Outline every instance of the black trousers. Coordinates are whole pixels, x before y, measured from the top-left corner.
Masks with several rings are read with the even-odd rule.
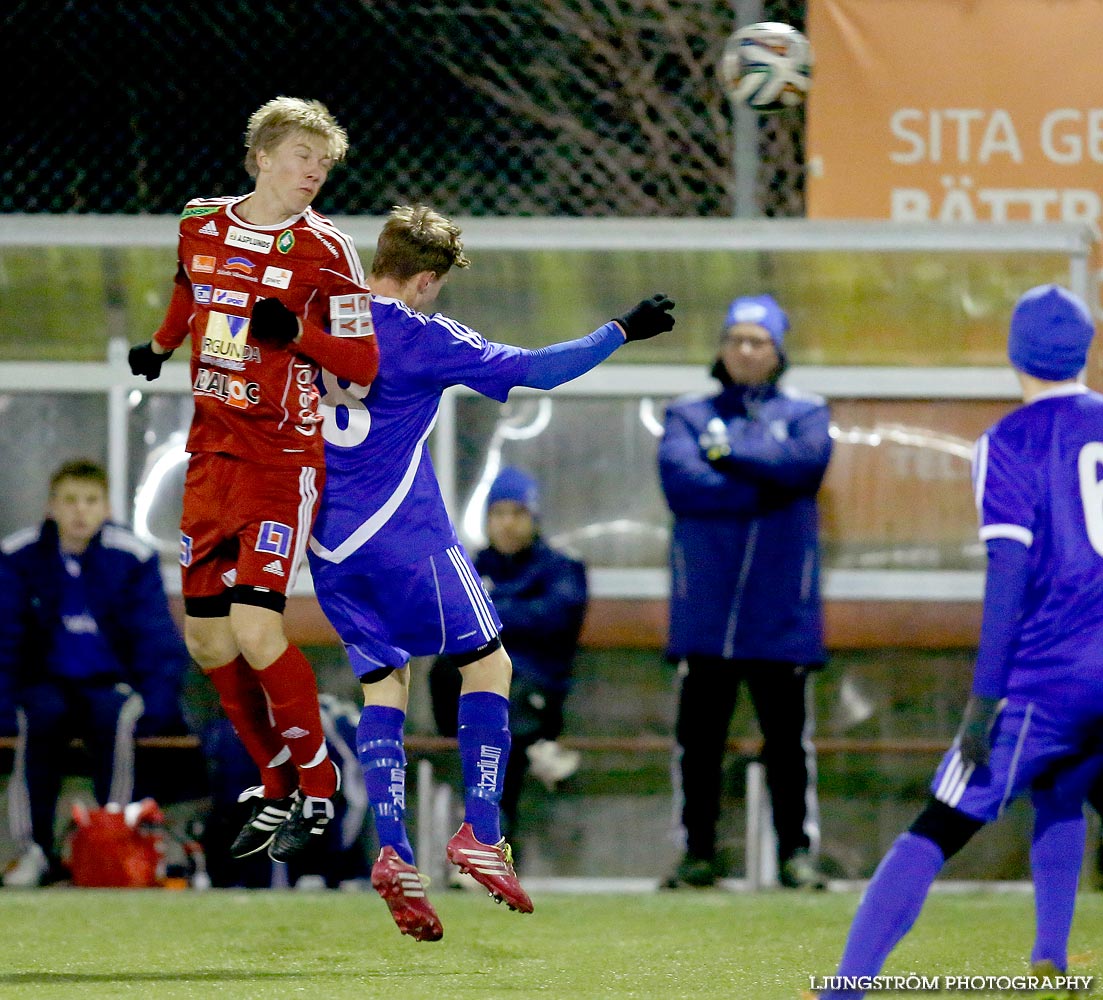
[[[810,806],[815,810],[815,760],[813,744],[805,741],[807,668],[797,664],[768,661],[727,660],[718,656],[688,656],[680,690],[675,736],[679,749],[683,823],[688,854],[711,860],[716,852],[716,828],[719,819],[725,744],[741,686],[747,686],[763,737],[762,763],[765,767],[778,846],[778,863],[783,863],[798,849],[811,847],[806,825]]]

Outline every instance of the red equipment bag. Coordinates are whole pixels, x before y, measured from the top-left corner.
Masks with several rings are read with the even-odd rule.
[[[116,803],[110,803],[101,808],[89,808],[78,803],[73,805],[72,812],[75,827],[69,842],[72,885],[84,887],[140,888],[163,885],[165,873],[164,840],[164,816],[157,803],[150,797],[123,807]]]

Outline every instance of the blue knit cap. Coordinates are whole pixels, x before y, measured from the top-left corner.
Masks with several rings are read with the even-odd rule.
[[[776,349],[781,352],[784,335],[789,328],[788,317],[773,297],[767,294],[762,295],[740,297],[731,302],[728,309],[724,328],[725,332],[733,325],[741,323],[751,323],[762,327],[767,330]]]
[[[502,469],[490,486],[486,501],[488,510],[495,502],[506,500],[513,501],[525,507],[535,516],[539,510],[539,492],[536,480],[530,475],[515,467],[507,467]]]
[[[1063,287],[1053,284],[1033,287],[1021,296],[1012,312],[1008,344],[1008,356],[1015,368],[1027,374],[1046,381],[1062,381],[1075,378],[1085,366],[1094,328],[1090,312],[1084,301]]]

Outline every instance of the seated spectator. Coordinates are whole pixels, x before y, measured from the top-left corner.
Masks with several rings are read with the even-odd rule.
[[[37,886],[64,876],[54,841],[55,816],[69,743],[80,737],[89,755],[94,796],[99,804],[128,803],[134,798],[134,736],[184,732],[178,692],[190,659],[170,613],[155,552],[126,528],[110,522],[107,477],[102,466],[84,459],[63,464],[50,479],[48,515],[41,525],[16,532],[0,543],[0,732],[19,736],[8,794],[11,834],[24,852],[4,874],[5,886]]]
[[[572,669],[587,603],[586,569],[582,563],[548,546],[538,531],[539,501],[536,480],[517,468],[504,468],[488,492],[486,524],[488,544],[475,558],[475,565],[503,623],[502,636],[513,665],[509,712],[512,746],[500,805],[503,835],[515,841],[519,796],[529,767],[549,788],[578,769],[578,753],[563,748],[556,742],[563,729],[564,705],[571,683]],[[460,673],[442,655],[429,671],[435,722],[442,735],[456,736]]]

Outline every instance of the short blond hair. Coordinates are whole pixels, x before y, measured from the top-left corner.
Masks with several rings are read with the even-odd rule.
[[[341,127],[325,105],[316,100],[279,96],[263,105],[250,116],[245,134],[246,157],[245,168],[251,178],[258,176],[257,151],[272,150],[288,135],[296,131],[304,131],[321,138],[327,143],[329,157],[336,163],[344,159],[348,149],[348,136],[346,130]]]
[[[468,268],[471,262],[465,255],[459,227],[449,219],[425,206],[394,206],[377,240],[377,247],[370,270],[372,275],[405,281],[417,274],[428,271],[438,276],[445,274],[451,267]]]

